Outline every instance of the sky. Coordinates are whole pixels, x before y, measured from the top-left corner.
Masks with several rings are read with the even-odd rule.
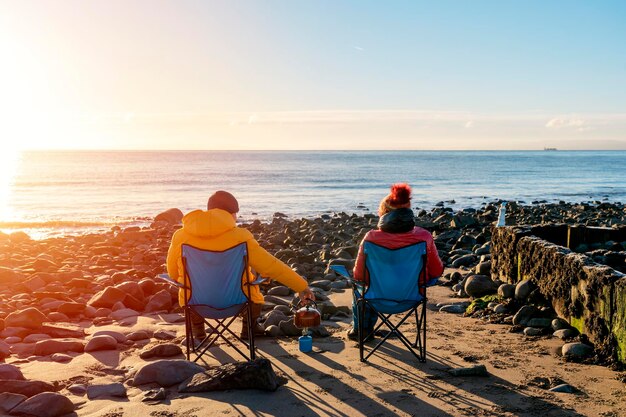
[[[622,1],[363,1],[278,1],[38,0],[0,0],[0,140],[4,149],[479,149],[626,149],[626,2]]]

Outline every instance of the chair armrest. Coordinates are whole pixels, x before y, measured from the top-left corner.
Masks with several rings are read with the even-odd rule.
[[[171,277],[167,274],[159,274],[158,273],[157,278],[166,282],[179,288],[183,288],[186,287],[182,284],[170,278]]]
[[[250,282],[250,285],[261,285],[270,281],[270,279],[259,276],[255,279],[255,280]]]

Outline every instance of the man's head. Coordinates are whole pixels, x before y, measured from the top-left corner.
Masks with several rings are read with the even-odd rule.
[[[208,210],[215,209],[221,209],[226,211],[230,213],[235,217],[239,210],[238,200],[231,194],[225,191],[220,190],[211,195],[208,201],[207,208]]]
[[[381,200],[378,211],[380,216],[399,208],[411,208],[411,189],[409,185],[405,183],[397,183],[392,185],[390,193]]]

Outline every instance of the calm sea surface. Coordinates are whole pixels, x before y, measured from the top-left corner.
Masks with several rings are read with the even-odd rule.
[[[391,183],[403,181],[412,184],[414,191],[413,206],[428,209],[439,201],[456,201],[445,205],[455,207],[475,207],[496,199],[531,201],[542,200],[591,201],[595,200],[626,201],[626,151],[543,151],[531,152],[433,151],[249,152],[215,151],[155,152],[111,152],[74,151],[70,152],[28,152],[21,155],[13,175],[0,179],[1,195],[5,201],[0,201],[0,231],[25,230],[35,237],[108,229],[113,225],[145,224],[155,215],[167,208],[177,207],[184,211],[205,207],[207,198],[215,190],[224,189],[233,193],[240,201],[242,221],[254,218],[269,219],[275,211],[292,217],[305,217],[340,211],[362,213],[375,210]]]

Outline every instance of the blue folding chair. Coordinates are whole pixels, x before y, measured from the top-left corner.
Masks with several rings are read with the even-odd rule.
[[[182,289],[186,303],[183,307],[185,314],[186,348],[187,361],[192,351],[197,355],[194,362],[204,355],[219,339],[223,340],[249,361],[256,359],[253,326],[250,307],[251,301],[250,285],[258,285],[264,281],[259,278],[243,288],[242,281],[248,270],[248,261],[247,246],[245,242],[223,251],[212,251],[200,249],[187,244],[182,245],[182,260],[184,268],[185,285],[172,280],[165,274],[159,275],[159,277]],[[207,336],[196,346],[193,339],[191,314],[202,317],[208,329]],[[234,333],[229,327],[238,316],[244,314],[248,314],[248,341],[244,340]],[[249,351],[248,356],[226,336],[231,336],[246,346]]]
[[[390,249],[371,242],[366,241],[364,245],[365,267],[365,273],[368,278],[368,284],[362,283],[353,283],[353,294],[359,315],[358,326],[358,338],[360,354],[360,359],[363,363],[386,342],[394,334],[421,363],[426,361],[426,287],[433,285],[437,282],[437,278],[426,281],[426,242],[420,242],[395,249]],[[411,343],[399,328],[413,314],[415,315],[417,336],[414,343]],[[369,334],[365,334],[364,323],[366,309],[374,312],[381,321]],[[365,341],[370,339],[384,324],[389,330],[371,350],[365,354]],[[403,313],[401,320],[395,324],[391,321],[391,317]]]

